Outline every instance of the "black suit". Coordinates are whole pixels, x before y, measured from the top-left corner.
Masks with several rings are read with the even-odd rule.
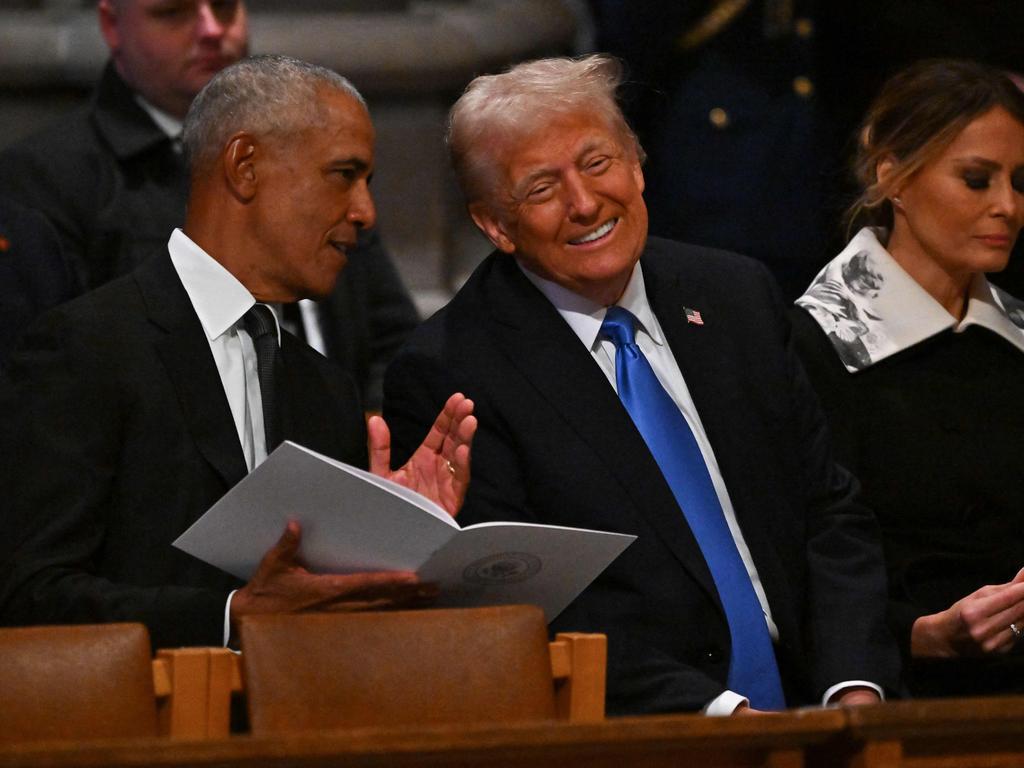
[[[609,711],[613,713],[699,709],[725,689],[730,643],[725,618],[704,559],[665,480],[603,373],[570,328],[509,257],[496,254],[486,260],[449,305],[420,328],[389,368],[385,384],[385,409],[399,461],[421,440],[446,392],[461,391],[474,400],[480,427],[473,446],[473,478],[459,522],[516,519],[633,533],[640,538],[554,622],[553,628],[609,633]],[[885,583],[875,523],[870,513],[853,502],[854,481],[832,463],[822,416],[789,345],[785,311],[765,270],[747,259],[652,238],[641,261],[649,298],[681,368],[718,461],[780,632],[777,650],[789,705],[817,701],[829,685],[857,678],[895,687],[898,656],[884,625]],[[684,306],[702,311],[706,325],[687,324]]]
[[[27,335],[23,347],[11,358],[7,379],[0,384],[0,407],[6,423],[0,439],[0,496],[6,504],[4,545],[0,552],[0,616],[8,624],[125,621],[146,622],[156,647],[221,643],[225,601],[229,590],[239,585],[235,579],[171,547],[171,542],[246,473],[246,464],[225,394],[206,336],[168,256],[152,258],[138,270],[49,313]],[[284,436],[350,463],[366,465],[365,431],[355,386],[345,372],[286,333],[281,346],[286,373],[282,392],[291,421],[284,426]]]
[[[44,217],[37,212],[0,197],[0,368],[28,323],[45,310],[70,299],[81,291],[76,277],[61,249],[56,233]]]
[[[0,189],[4,194],[42,212],[57,230],[64,252],[78,272],[85,289],[92,289],[128,272],[152,256],[164,254],[171,230],[184,224],[188,183],[183,157],[173,150],[171,141],[138,104],[133,93],[108,64],[89,105],[53,127],[0,152]],[[327,354],[353,374],[368,406],[378,408],[384,366],[418,322],[418,315],[378,235],[364,231],[331,296],[319,305]]]

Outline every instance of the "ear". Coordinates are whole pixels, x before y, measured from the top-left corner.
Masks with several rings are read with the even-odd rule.
[[[638,159],[634,159],[632,171],[635,182],[641,194],[644,192],[645,186],[645,181],[641,165]]]
[[[256,158],[257,150],[257,144],[251,135],[243,132],[234,135],[229,139],[221,156],[221,160],[225,179],[228,186],[237,197],[244,202],[248,202],[255,197],[257,189]]]
[[[875,168],[877,182],[880,187],[886,187],[896,170],[897,166],[896,158],[891,155],[888,155],[877,163]],[[894,194],[898,195],[900,190],[893,190]]]
[[[468,207],[470,215],[476,225],[492,243],[497,249],[507,254],[515,254],[516,246],[504,223],[497,217],[489,206],[481,202],[473,202]]]
[[[118,19],[117,12],[110,0],[99,0],[97,7],[99,24],[101,33],[112,54],[116,54],[120,47],[120,32],[118,26]]]

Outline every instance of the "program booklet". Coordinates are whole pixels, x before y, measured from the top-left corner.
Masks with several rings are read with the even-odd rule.
[[[512,522],[486,522],[462,528],[445,510],[426,498],[391,481],[286,441],[205,513],[174,542],[174,546],[241,579],[248,580],[267,551],[278,541],[288,520],[297,520],[303,529],[299,555],[312,572],[323,573],[399,570],[416,572],[422,581],[439,584],[438,606],[453,607],[526,603],[540,606],[550,622],[637,537],[630,535],[548,525]]]

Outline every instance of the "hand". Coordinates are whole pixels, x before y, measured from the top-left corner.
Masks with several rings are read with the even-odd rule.
[[[436,595],[436,587],[420,584],[415,574],[406,572],[373,572],[344,575],[330,574],[318,575],[310,572],[297,560],[301,534],[299,524],[293,521],[288,523],[282,536],[263,558],[251,580],[232,597],[230,610],[233,631],[239,618],[246,614],[296,612],[305,610],[348,611],[395,607]]]
[[[918,618],[914,623],[911,634],[911,654],[915,657],[945,657],[974,656],[997,653],[1008,653],[1019,640],[1009,627],[1012,622],[1024,629],[1024,568],[1011,581],[1003,584],[985,586],[960,600],[944,611]]]
[[[470,476],[470,446],[478,424],[473,413],[473,402],[460,393],[455,393],[448,399],[423,442],[406,464],[394,472],[390,471],[390,433],[383,419],[373,415],[368,421],[369,459],[370,471],[379,476],[390,479],[436,502],[454,517],[462,506]]]
[[[870,688],[860,687],[852,687],[854,688],[843,689],[838,696],[830,700],[829,704],[834,704],[845,707],[872,705],[881,703],[881,698],[876,691]]]

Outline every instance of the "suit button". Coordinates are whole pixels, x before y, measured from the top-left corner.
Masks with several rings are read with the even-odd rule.
[[[710,122],[715,128],[722,129],[726,128],[730,122],[730,118],[726,110],[719,107],[714,107],[709,113],[708,117]]]
[[[792,84],[794,92],[800,97],[805,99],[810,98],[814,90],[814,86],[811,80],[805,76],[799,76],[794,79]]]
[[[803,39],[810,38],[814,32],[814,28],[813,21],[808,18],[800,18],[795,21],[794,29],[797,36]]]
[[[721,663],[723,659],[723,655],[721,649],[717,647],[712,647],[705,652],[705,660],[710,663],[715,664]]]

